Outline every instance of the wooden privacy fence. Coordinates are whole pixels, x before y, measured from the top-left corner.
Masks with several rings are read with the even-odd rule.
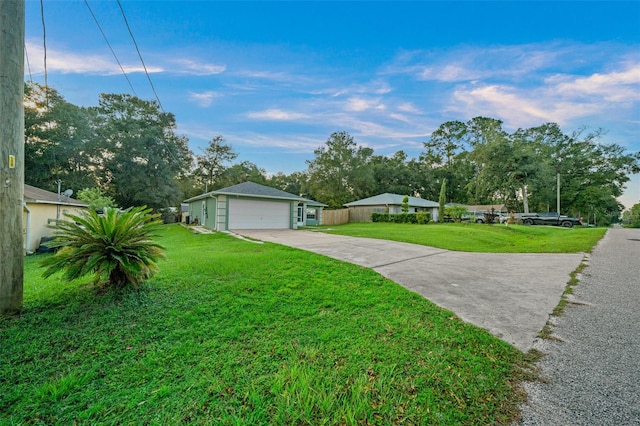
[[[336,210],[322,210],[322,225],[336,225],[343,224],[349,222],[349,209],[340,209]]]

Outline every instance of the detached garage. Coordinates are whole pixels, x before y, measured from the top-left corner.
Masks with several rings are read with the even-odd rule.
[[[326,205],[283,191],[252,182],[247,182],[203,194],[184,201],[189,207],[189,222],[200,225],[213,230],[224,231],[236,229],[294,229],[301,226],[321,223],[321,211]],[[308,217],[309,211],[314,212]]]

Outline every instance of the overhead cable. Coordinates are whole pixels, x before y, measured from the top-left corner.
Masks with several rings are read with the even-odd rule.
[[[133,94],[137,97],[137,94],[121,63],[118,58],[108,39],[92,9],[89,4],[87,0],[84,0],[84,2],[87,7],[97,26],[115,59],[131,89]]]
[[[161,102],[156,91],[149,74],[136,41],[128,22],[123,8],[121,4],[120,0],[116,0],[120,9],[126,26],[128,30],[133,42],[139,57],[144,69],[144,71],[150,84],[152,90],[158,103],[161,110],[165,112]]]
[[[47,110],[49,106],[48,83],[47,60],[46,32],[46,27],[44,13],[44,9],[43,0],[40,0],[40,4],[41,18],[43,30],[43,48],[44,54],[43,58],[44,68],[44,75],[45,97],[45,101]]]

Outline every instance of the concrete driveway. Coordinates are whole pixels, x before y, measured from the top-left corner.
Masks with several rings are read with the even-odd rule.
[[[500,338],[525,352],[533,347],[533,343],[559,301],[572,272],[577,268],[586,255],[582,254],[500,254],[457,252],[412,244],[383,240],[335,235],[312,231],[292,230],[233,230],[234,233],[253,239],[294,247],[370,268],[393,281],[443,307],[452,311],[465,321],[485,329]]]

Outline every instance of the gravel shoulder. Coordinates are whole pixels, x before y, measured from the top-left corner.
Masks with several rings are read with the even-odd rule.
[[[593,251],[570,300],[561,317],[552,317],[553,334],[558,340],[538,340],[533,346],[545,354],[538,364],[546,381],[524,384],[529,400],[522,408],[521,425],[640,425],[640,229],[611,228]]]

